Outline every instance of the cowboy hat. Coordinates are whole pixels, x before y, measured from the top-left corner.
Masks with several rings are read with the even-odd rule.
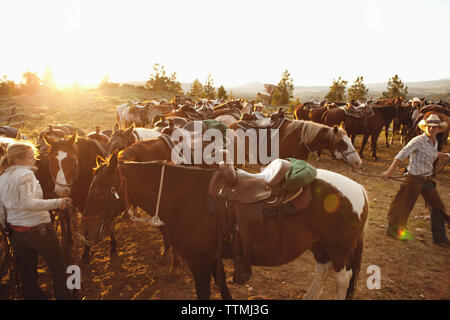
[[[424,131],[425,131],[425,126],[429,126],[432,127],[437,126],[441,127],[441,131],[445,131],[448,127],[448,126],[447,122],[443,121],[442,122],[437,114],[431,114],[426,120],[424,119],[421,120],[418,125],[421,130]]]

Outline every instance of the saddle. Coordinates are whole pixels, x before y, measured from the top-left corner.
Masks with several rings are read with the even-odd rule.
[[[181,106],[180,111],[182,111],[188,119],[193,120],[204,120],[205,118],[206,117],[202,114],[198,112],[194,108],[190,106],[184,105],[185,106]]]
[[[286,116],[283,111],[279,110],[277,113],[273,114],[270,118],[262,117],[259,112],[254,112],[250,115],[244,113],[241,117],[241,121],[239,121],[238,126],[242,129],[246,130],[251,128],[256,129],[279,129],[284,122],[286,118]]]
[[[145,106],[143,105],[131,105],[130,108],[130,113],[134,114],[143,112],[145,108]]]
[[[345,114],[353,117],[360,118],[369,118],[373,116],[374,114],[373,108],[370,106],[367,105],[362,107],[356,107],[350,108],[346,107],[348,106],[340,107],[344,110]]]
[[[209,195],[216,200],[215,204],[211,204],[213,212],[217,212],[218,230],[218,249],[225,245],[230,245],[234,262],[234,281],[239,284],[245,284],[251,277],[251,248],[254,243],[266,241],[266,229],[264,220],[270,218],[278,218],[279,226],[279,248],[281,252],[282,220],[284,216],[297,214],[308,206],[311,200],[311,190],[309,185],[294,191],[287,191],[282,188],[286,175],[291,168],[291,162],[281,159],[275,159],[261,173],[249,173],[239,169],[235,169],[232,164],[220,163],[219,168],[211,180],[209,187]]]

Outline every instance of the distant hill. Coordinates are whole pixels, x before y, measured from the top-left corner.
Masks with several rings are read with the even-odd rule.
[[[450,101],[450,78],[437,80],[417,82],[405,82],[405,84],[408,88],[408,97],[418,96],[422,97],[424,96],[428,99],[435,100],[442,99]],[[329,86],[294,86],[294,97],[300,99],[300,101],[305,101],[313,99],[320,100],[329,92]],[[251,82],[240,86],[228,87],[224,87],[228,93],[232,91],[233,95],[237,97],[244,97],[250,99],[256,98],[257,92],[264,93],[264,83],[258,82]],[[369,90],[368,95],[376,99],[377,98],[381,97],[383,91],[385,91],[387,86],[387,82],[385,83],[367,83],[366,86]],[[183,91],[186,93],[190,91],[191,87],[191,83],[181,83]],[[125,83],[136,85],[145,85],[145,81],[131,81]]]

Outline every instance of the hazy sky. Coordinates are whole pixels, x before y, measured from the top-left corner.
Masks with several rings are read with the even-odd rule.
[[[405,82],[450,78],[450,1],[391,1],[375,0],[360,1],[236,0],[219,1],[213,0],[115,1],[69,0],[41,1],[8,0],[0,2],[0,76],[7,74],[9,79],[18,80],[26,69],[41,74],[47,66],[51,67],[58,84],[68,84],[75,81],[81,84],[96,84],[108,73],[112,82],[147,80],[155,63],[161,63],[169,73],[176,72],[178,81],[191,82],[197,78],[203,83],[210,72],[216,85],[234,86],[254,81],[277,84],[285,68],[289,71],[296,85],[330,85],[333,78],[341,76],[351,83],[361,74],[366,82],[385,82],[396,73]]]

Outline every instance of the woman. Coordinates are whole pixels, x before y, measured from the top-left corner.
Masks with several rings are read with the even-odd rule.
[[[390,206],[388,217],[388,226],[387,233],[388,235],[401,240],[406,240],[409,238],[406,226],[409,215],[421,193],[430,208],[432,237],[435,244],[447,247],[450,247],[450,243],[446,236],[444,221],[449,219],[445,212],[445,207],[440,197],[435,183],[432,179],[433,171],[433,163],[438,158],[445,159],[450,157],[449,153],[437,152],[438,143],[436,137],[438,133],[447,129],[448,124],[440,119],[437,114],[431,114],[426,120],[424,119],[419,122],[419,127],[424,133],[411,140],[396,156],[388,170],[384,171],[380,176],[384,179],[388,179],[401,162],[409,157],[408,171],[405,182],[402,183],[399,190]]]
[[[25,142],[15,142],[8,146],[5,154],[0,160],[0,225],[8,231],[22,283],[23,299],[46,299],[46,296],[37,283],[38,277],[37,269],[38,255],[42,255],[51,270],[53,279],[55,299],[70,299],[66,283],[66,274],[64,266],[63,255],[48,210],[60,208],[64,209],[71,204],[71,198],[64,198],[44,200],[41,187],[34,174],[37,169],[35,165],[36,150],[33,145]]]

